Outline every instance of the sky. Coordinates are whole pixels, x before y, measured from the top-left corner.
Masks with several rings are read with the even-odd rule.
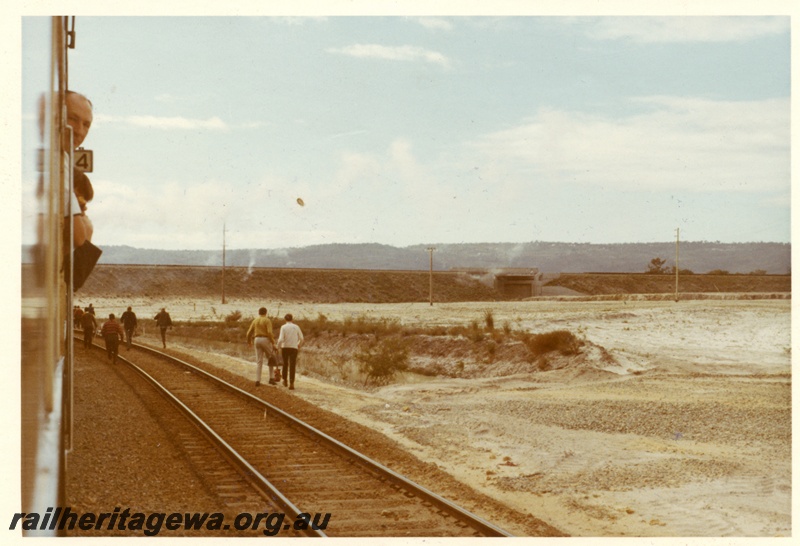
[[[436,16],[76,16],[76,48],[69,53],[70,87],[86,94],[94,104],[94,124],[83,146],[94,151],[94,199],[87,210],[95,226],[94,244],[160,249],[217,249],[225,242],[228,248],[284,248],[330,243],[378,243],[402,247],[416,244],[545,241],[603,243],[673,241],[679,228],[681,241],[791,241],[790,142],[791,21],[788,16]],[[21,18],[23,150],[36,147],[29,121],[35,118],[36,93],[24,81],[27,67],[35,66],[43,54],[36,41],[40,21],[27,15]],[[30,199],[33,184],[22,183],[22,200]]]

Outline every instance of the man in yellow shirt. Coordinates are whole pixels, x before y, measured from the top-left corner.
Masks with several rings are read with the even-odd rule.
[[[277,363],[275,356],[277,350],[273,333],[271,321],[267,316],[267,309],[263,307],[259,309],[259,316],[253,320],[246,334],[248,346],[255,344],[257,365],[256,386],[260,386],[261,382],[262,366],[265,355],[268,361],[269,377],[269,384],[277,385],[273,378],[273,368]]]

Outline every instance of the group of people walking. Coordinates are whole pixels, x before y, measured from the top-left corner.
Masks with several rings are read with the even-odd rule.
[[[274,337],[272,323],[268,316],[266,307],[260,307],[259,314],[252,322],[246,334],[247,344],[255,347],[256,355],[256,386],[260,386],[264,361],[266,358],[269,375],[268,385],[277,385],[281,382],[291,390],[294,390],[298,352],[304,341],[302,330],[294,323],[292,314],[284,315],[285,323],[280,327],[278,339]],[[128,349],[132,348],[132,340],[138,324],[136,315],[130,306],[118,318],[112,312],[100,328],[100,335],[104,338],[108,359],[115,363],[118,355],[120,342],[125,341]],[[82,310],[79,306],[75,307],[73,318],[76,325],[82,329],[84,334],[84,348],[88,349],[98,327],[94,309],[92,305]],[[172,320],[167,310],[163,307],[154,318],[161,334],[162,345],[166,349],[166,331],[172,327]],[[281,373],[275,374],[279,368]]]
[[[138,324],[138,320],[130,305],[118,318],[114,313],[109,314],[108,320],[103,323],[99,331],[100,336],[104,338],[108,359],[115,363],[119,352],[119,343],[124,341],[128,350],[132,347],[132,341]],[[84,336],[83,343],[84,349],[90,349],[93,338],[98,329],[98,325],[93,304],[83,309],[76,305],[73,312],[74,325],[83,331]],[[163,347],[166,348],[166,330],[172,327],[171,317],[164,307],[154,318],[160,330]]]
[[[281,382],[291,390],[294,390],[298,352],[304,341],[301,329],[294,323],[292,314],[286,314],[284,318],[286,322],[281,326],[277,341],[275,340],[271,321],[267,315],[267,310],[264,306],[259,309],[259,316],[253,320],[247,332],[246,337],[248,345],[255,346],[256,356],[256,378],[255,385],[260,387],[264,360],[266,357],[269,375],[268,384],[273,385],[279,384],[275,371],[278,366],[278,355],[282,361],[281,372]]]
[[[118,355],[120,341],[126,341],[126,346],[129,351],[132,346],[132,341],[138,321],[136,316],[129,305],[126,311],[122,313],[118,321],[113,313],[109,315],[109,319],[101,326],[101,335],[105,341],[108,357],[114,364]]]

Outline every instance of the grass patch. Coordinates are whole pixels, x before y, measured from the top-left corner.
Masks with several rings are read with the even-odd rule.
[[[494,315],[492,310],[484,310],[484,316],[485,326],[487,331],[490,332],[494,331],[495,326],[494,325]]]

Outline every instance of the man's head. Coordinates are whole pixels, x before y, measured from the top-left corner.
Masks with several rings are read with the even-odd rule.
[[[115,319],[115,315],[113,313],[109,314],[109,320],[114,320]]]
[[[128,312],[132,311],[132,307],[130,305],[128,308],[127,306],[127,311],[130,311]]]
[[[87,136],[93,120],[93,112],[92,104],[86,97],[79,93],[72,91],[67,91],[66,95],[67,117],[67,121],[73,130],[73,143],[75,147],[80,146]]]
[[[291,314],[286,314],[284,318],[287,322],[292,322],[293,318],[293,315]]]
[[[260,316],[266,316],[267,312],[267,308],[263,307],[262,307],[258,310]]]

